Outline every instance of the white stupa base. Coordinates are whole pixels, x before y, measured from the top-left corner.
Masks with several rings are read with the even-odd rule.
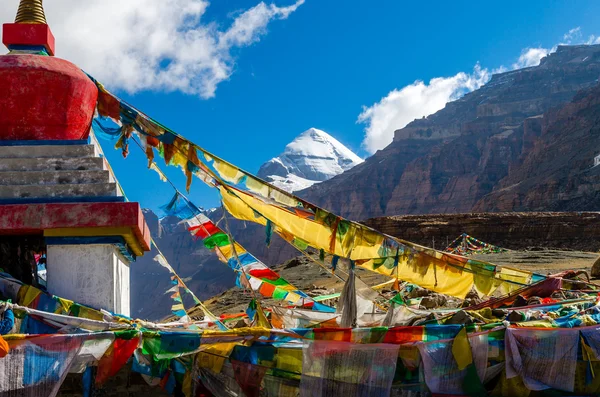
[[[48,245],[47,250],[47,287],[48,293],[99,309],[104,309],[114,313],[130,316],[130,274],[129,261],[122,256],[116,246],[109,244],[91,244],[87,245]]]

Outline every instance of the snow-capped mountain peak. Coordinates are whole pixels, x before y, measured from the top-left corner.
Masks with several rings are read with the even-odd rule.
[[[315,128],[311,128],[302,133],[287,145],[283,153],[263,164],[259,170],[258,176],[285,190],[292,192],[304,189],[316,183],[327,180],[361,163],[363,160],[336,139],[324,131]]]

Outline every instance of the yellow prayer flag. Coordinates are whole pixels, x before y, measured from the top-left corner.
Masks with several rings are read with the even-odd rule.
[[[472,351],[468,340],[468,336],[465,328],[463,326],[455,338],[452,344],[452,352],[458,366],[458,369],[462,371],[469,365],[473,363]]]
[[[593,365],[591,365],[592,361],[598,361],[598,360],[595,354],[591,348],[591,347],[586,344],[584,339],[581,335],[580,337],[580,341],[582,349],[582,354],[584,361],[588,361],[590,370],[593,378],[594,376],[595,378],[594,368],[593,370]]]
[[[32,286],[27,285],[23,285],[19,290],[18,295],[18,303],[23,306],[30,307],[34,300],[38,297],[41,292],[42,291]]]
[[[277,226],[276,231],[292,235],[315,248],[323,249],[330,254],[355,260],[360,267],[392,277],[410,282],[431,290],[460,298],[464,298],[472,288],[474,280],[473,273],[461,269],[448,263],[446,259],[410,248],[399,258],[397,271],[394,265],[394,252],[384,249],[385,236],[350,223],[344,236],[336,236],[336,244],[331,251],[332,228],[326,224],[298,216],[295,212],[265,202],[247,193],[234,188],[221,186],[220,190],[225,208],[236,218],[266,225],[267,218]],[[386,261],[376,265],[374,260]]]
[[[214,158],[213,166],[218,172],[220,177],[227,182],[237,184],[241,181],[244,176],[244,174],[236,168],[232,166],[225,162],[220,161]]]
[[[272,328],[272,327],[265,315],[261,305],[260,306],[260,302],[257,301],[257,307],[256,311],[255,320],[256,320],[254,325],[260,327],[269,329]]]
[[[275,367],[282,370],[287,371],[292,373],[301,374],[302,372],[303,353],[301,348],[293,349],[295,348],[278,348],[277,353],[275,359]]]
[[[198,355],[198,365],[202,368],[207,368],[211,370],[215,373],[220,373],[225,361],[230,355],[233,349],[238,344],[236,341],[231,343],[222,343],[202,345],[200,347],[200,352]]]

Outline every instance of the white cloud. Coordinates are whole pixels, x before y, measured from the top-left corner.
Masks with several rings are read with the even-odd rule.
[[[503,65],[500,66],[496,68],[492,69],[492,74],[495,74],[504,73],[508,71],[509,71],[509,69]]]
[[[223,48],[229,48],[235,46],[241,46],[250,44],[258,39],[258,34],[263,33],[265,28],[270,21],[275,18],[280,19],[285,19],[301,5],[305,2],[301,0],[291,6],[287,7],[278,7],[272,4],[268,5],[262,2],[250,10],[239,15],[235,20],[231,27],[219,37],[219,45]]]
[[[539,65],[541,59],[547,56],[550,52],[552,51],[544,48],[539,47],[537,48],[528,48],[524,49],[516,62],[512,64],[513,69],[517,69]]]
[[[564,41],[565,39],[566,43],[570,43],[574,41],[578,41],[581,40],[582,36],[581,29],[580,27],[576,27],[572,29],[571,29],[566,33],[562,36]]]
[[[369,107],[363,107],[363,112],[359,115],[358,122],[367,124],[363,146],[369,153],[373,153],[377,150],[383,148],[393,141],[394,130],[402,128],[414,119],[429,115],[443,108],[447,102],[457,99],[466,93],[475,90],[488,81],[490,77],[488,70],[476,65],[472,74],[462,72],[450,77],[440,77],[431,79],[427,85],[422,81],[417,81],[401,89],[395,89],[377,103]]]
[[[209,5],[208,0],[62,0],[45,3],[46,15],[57,41],[57,56],[70,60],[104,83],[110,89],[122,89],[132,93],[144,90],[179,91],[207,98],[213,97],[218,84],[229,78],[234,71],[234,60],[231,54],[232,49],[247,46],[259,40],[266,32],[266,28],[270,21],[288,18],[305,0],[297,0],[295,4],[285,7],[261,2],[252,8],[238,14],[228,27],[222,28],[214,23],[208,23],[201,20]],[[6,0],[0,10],[0,21],[13,21],[19,0]]]
[[[600,36],[590,35],[588,39],[585,43],[585,44],[590,45],[596,44],[600,44]]]
[[[421,81],[417,81],[400,89],[394,89],[378,102],[370,106],[363,106],[363,110],[358,118],[358,122],[366,124],[364,137],[362,145],[370,154],[387,146],[393,139],[394,131],[402,128],[415,119],[427,116],[443,108],[447,102],[457,99],[466,93],[478,88],[489,80],[492,74],[506,72],[510,70],[539,65],[542,58],[556,51],[558,45],[579,44],[600,44],[600,37],[592,35],[584,41],[580,27],[575,27],[562,36],[563,41],[551,48],[533,47],[523,49],[518,59],[508,68],[502,65],[489,71],[476,65],[472,74],[460,73],[452,77],[431,79],[428,85]]]
[[[537,48],[527,48],[523,49],[517,61],[512,66],[513,69],[518,69],[526,67],[536,66],[540,64],[541,59],[553,53],[557,50],[558,45],[596,44],[600,44],[600,37],[596,37],[595,35],[591,35],[585,42],[583,39],[583,35],[579,26],[571,29],[563,35],[563,41],[555,45],[551,48],[535,47]]]

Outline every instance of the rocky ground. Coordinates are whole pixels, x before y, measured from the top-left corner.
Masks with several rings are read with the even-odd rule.
[[[568,269],[585,270],[589,273],[594,262],[600,258],[600,254],[591,252],[551,250],[537,250],[533,251],[509,251],[504,253],[492,254],[473,255],[472,258],[501,265],[524,269],[543,274],[554,274]],[[324,269],[304,257],[298,257],[274,268],[280,275],[294,285],[313,296],[323,295],[342,291],[343,282],[332,276]],[[206,301],[208,308],[216,314],[241,312],[245,310],[252,297],[250,293],[235,287]],[[363,281],[372,286],[387,281],[385,277],[359,268],[356,273]],[[263,304],[268,305],[278,304],[274,301],[265,300]]]
[[[600,256],[600,254],[592,252],[551,250],[537,250],[533,251],[510,251],[503,253],[494,254],[476,255],[471,256],[475,259],[491,262],[495,264],[513,267],[543,274],[554,274],[562,271],[571,269],[576,270],[585,270],[589,273],[593,264]]]
[[[343,286],[343,282],[315,263],[304,257],[297,257],[273,268],[277,272],[285,279],[293,285],[313,296],[325,295],[340,292]],[[204,302],[214,314],[219,315],[223,313],[233,313],[244,311],[247,307],[248,303],[252,298],[251,294],[237,287],[234,287]],[[386,277],[360,268],[356,270],[356,274],[369,285],[376,285],[388,280]],[[272,300],[263,300],[265,305],[272,305],[279,304]],[[346,277],[345,272],[342,277]]]

